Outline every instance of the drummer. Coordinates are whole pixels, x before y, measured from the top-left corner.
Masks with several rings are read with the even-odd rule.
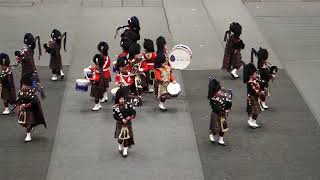
[[[131,93],[135,93],[134,81],[134,77],[132,75],[130,71],[128,71],[128,61],[127,57],[121,57],[117,59],[116,68],[117,72],[115,78],[115,85],[118,87],[127,87],[130,91]]]
[[[103,42],[103,41],[98,44],[98,49],[101,55],[103,56],[104,60],[103,71],[104,77],[106,88],[104,94],[103,92],[103,97],[104,98],[100,99],[101,104],[102,103],[106,101],[108,101],[108,94],[109,82],[111,81],[110,68],[110,62],[111,60],[109,56],[108,55],[109,46],[108,46],[107,42]]]
[[[149,92],[151,93],[155,90],[153,89],[155,76],[154,73],[154,62],[156,58],[156,53],[154,49],[154,45],[152,40],[150,39],[144,39],[144,43],[143,45],[145,50],[144,51],[143,56],[145,60],[141,63],[141,67],[146,76],[146,84],[148,91]]]
[[[89,78],[89,79],[92,83],[90,96],[95,98],[95,105],[92,109],[92,111],[97,111],[101,109],[100,100],[101,99],[103,98],[103,95],[107,86],[105,78],[103,75],[104,58],[103,57],[101,54],[96,54],[93,58],[92,62],[94,63],[90,69],[91,69],[93,73],[92,78]]]
[[[161,37],[158,37],[156,41],[157,47],[157,55],[154,66],[155,69],[156,89],[155,93],[159,102],[159,107],[161,111],[167,111],[167,110],[164,105],[166,99],[170,96],[167,91],[167,87],[171,81],[174,85],[176,82],[170,67],[167,65],[166,60],[165,51],[166,53],[166,41],[164,37],[160,36]]]

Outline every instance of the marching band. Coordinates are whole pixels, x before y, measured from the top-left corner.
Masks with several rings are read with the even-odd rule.
[[[100,111],[102,103],[108,101],[108,92],[110,85],[112,73],[109,69],[112,67],[115,74],[114,81],[115,88],[111,90],[114,102],[113,108],[113,116],[116,121],[116,129],[113,137],[118,139],[119,151],[124,158],[128,156],[128,147],[134,145],[132,123],[136,118],[135,106],[142,106],[142,97],[144,92],[155,93],[159,109],[163,112],[167,111],[165,104],[166,100],[178,96],[181,90],[173,75],[173,71],[186,68],[191,61],[192,53],[189,47],[182,44],[176,46],[168,52],[166,39],[160,35],[156,40],[157,51],[155,52],[153,40],[144,38],[143,52],[139,44],[140,36],[140,26],[138,17],[134,16],[128,19],[128,25],[116,28],[116,37],[119,31],[122,30],[120,44],[122,51],[113,62],[109,55],[109,46],[107,42],[101,41],[97,47],[99,54],[95,54],[89,67],[84,69],[85,79],[76,79],[76,91],[87,92],[91,84],[91,91],[90,96],[94,98],[95,104],[91,111]],[[21,88],[16,99],[13,75],[8,54],[0,53],[0,63],[1,67],[0,82],[1,97],[4,104],[3,114],[10,114],[9,104],[15,105],[19,124],[26,128],[26,134],[25,142],[31,142],[31,132],[34,127],[40,124],[46,125],[38,93],[43,97],[45,96],[39,84],[39,79],[34,62],[34,51],[38,40],[39,59],[41,55],[40,36],[35,37],[30,33],[26,33],[24,39],[26,47],[15,52],[17,61],[14,65],[22,64],[21,80]],[[243,81],[247,86],[247,113],[249,117],[248,124],[253,129],[262,127],[257,123],[257,117],[262,110],[270,108],[265,104],[266,97],[270,96],[269,81],[274,79],[278,68],[268,63],[268,50],[260,48],[258,52],[252,48],[251,62],[247,65],[242,59],[241,51],[246,47],[240,37],[243,27],[238,23],[232,22],[225,36],[226,45],[222,68],[228,71],[234,79],[240,78],[237,72],[243,65]],[[218,135],[218,145],[226,146],[223,138],[228,129],[227,117],[232,107],[232,91],[223,89],[217,79],[210,79],[208,87],[208,98],[212,110],[210,118],[209,137],[210,142],[215,143],[215,136]],[[62,63],[60,51],[63,39],[65,51],[67,33],[62,33],[55,28],[51,34],[51,40],[43,45],[46,51],[50,56],[50,68],[52,72],[52,80],[63,79]],[[258,56],[257,68],[253,62],[253,55]]]

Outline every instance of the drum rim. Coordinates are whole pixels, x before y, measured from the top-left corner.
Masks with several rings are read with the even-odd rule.
[[[172,83],[172,82],[168,84],[167,89],[168,93],[172,95],[176,95],[180,93],[181,91],[181,85],[178,83]],[[179,91],[176,93],[170,93],[169,90],[170,92],[170,87],[173,87],[171,86],[175,86],[179,87]]]

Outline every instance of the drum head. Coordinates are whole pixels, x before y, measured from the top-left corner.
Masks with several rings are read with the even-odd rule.
[[[85,79],[77,79],[76,82],[76,84],[81,85],[87,85],[91,82],[89,80]]]
[[[189,65],[191,61],[192,53],[189,47],[186,46],[181,44],[182,45],[176,45],[169,54],[169,62],[172,67],[176,69],[184,69]]]
[[[115,96],[117,92],[119,89],[119,87],[116,87],[111,90],[111,94]]]
[[[168,93],[171,95],[178,95],[180,92],[181,91],[180,84],[178,83],[172,84],[174,83],[169,83],[168,87],[167,88]]]

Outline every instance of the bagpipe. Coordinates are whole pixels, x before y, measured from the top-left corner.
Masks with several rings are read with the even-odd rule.
[[[20,60],[25,57],[25,56],[28,51],[28,47],[23,47],[22,49],[15,51],[16,60],[17,60],[14,64],[14,66],[16,66],[21,62]],[[42,56],[41,44],[40,40],[40,36],[36,36],[31,44],[36,43],[37,40],[38,44],[38,49],[39,51],[38,60],[40,60],[40,56]]]
[[[46,96],[44,92],[43,88],[38,81],[37,74],[37,72],[34,72],[32,75],[32,80],[31,89],[27,92],[26,96],[22,91],[23,90],[19,90],[18,93],[15,106],[14,107],[11,111],[15,110],[17,106],[17,104],[23,104],[23,102],[27,99],[31,99],[35,97],[39,93],[41,97],[42,101],[43,100],[47,97]]]
[[[124,31],[124,30],[129,28],[131,26],[127,25],[122,26],[116,27],[116,31],[115,33],[114,40],[118,35],[120,30]]]
[[[271,64],[272,63],[266,62],[261,62],[259,55],[259,50],[260,51],[263,50],[260,46],[260,48],[257,52],[256,49],[252,48],[251,53],[251,61],[249,62],[253,63],[253,58],[254,56],[258,57],[257,67],[258,67],[257,71],[257,75],[258,81],[261,87],[263,88],[268,86],[268,84],[269,80],[274,78],[276,75],[278,71],[278,67]],[[268,52],[265,49],[266,53]],[[265,55],[268,56],[268,54]]]
[[[50,53],[48,50],[48,49],[53,48],[54,43],[56,43],[56,41],[52,39],[49,40],[51,41],[49,41],[44,44],[43,45],[43,46],[46,50],[46,52]],[[60,37],[59,35],[59,40],[62,40],[63,38],[63,46],[65,53],[66,51],[66,44],[67,36],[67,32],[64,32]]]
[[[221,91],[220,96],[216,97],[218,98],[218,102],[219,102],[221,106],[226,112],[227,113],[231,110],[232,106],[232,100],[233,96],[232,89],[228,89],[222,88],[219,90]],[[211,77],[209,77],[209,82],[210,84]]]

